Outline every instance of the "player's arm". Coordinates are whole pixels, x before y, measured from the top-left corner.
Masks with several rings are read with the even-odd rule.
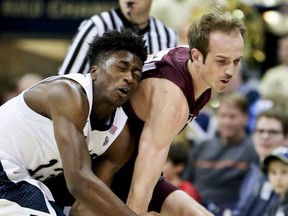
[[[128,125],[126,124],[124,128],[121,132],[119,136],[117,138],[105,153],[100,157],[100,161],[99,161],[93,166],[93,170],[96,175],[104,182],[109,186],[111,185],[113,178],[115,174],[128,160],[131,156],[134,148],[134,139],[131,139],[130,131]],[[160,216],[161,214],[154,212],[149,212],[145,213],[139,215],[141,216]]]
[[[149,107],[144,127],[140,138],[139,151],[136,161],[130,190],[127,203],[130,208],[137,213],[146,212],[151,198],[153,190],[159,178],[169,150],[170,145],[177,134],[181,131],[187,120],[189,112],[188,106],[185,98],[182,92],[176,85],[169,81],[164,79],[157,79],[157,88],[153,90],[150,96]]]
[[[72,214],[79,215],[89,215],[89,213],[113,216],[118,215],[137,215],[127,207],[123,202],[119,200],[105,184],[93,174],[91,167],[91,159],[88,150],[87,144],[83,133],[83,129],[86,123],[89,108],[88,105],[88,101],[81,87],[72,81],[66,81],[68,80],[54,82],[46,89],[47,112],[53,122],[55,137],[61,157],[67,186],[70,192],[77,199],[77,205],[72,207]]]
[[[105,153],[99,157],[93,165],[93,170],[96,176],[102,180],[104,182],[110,187],[111,184],[114,176],[117,171],[128,161],[132,154],[134,147],[134,143],[132,139],[131,140],[130,131],[128,125],[126,124],[123,129],[119,135]]]

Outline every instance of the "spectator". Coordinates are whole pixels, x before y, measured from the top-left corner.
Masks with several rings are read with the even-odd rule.
[[[199,192],[202,199],[209,209],[209,204],[213,203],[219,207],[219,212],[214,212],[220,215],[226,208],[232,208],[237,201],[241,183],[245,176],[251,163],[257,159],[250,137],[246,132],[247,121],[248,103],[247,99],[243,96],[236,93],[231,93],[220,98],[220,105],[216,112],[218,125],[218,131],[214,137],[208,140],[201,142],[193,149],[187,169],[184,175],[185,179],[188,179],[196,188]]]
[[[263,163],[264,165],[264,172],[267,172],[269,181],[271,183],[272,187],[276,194],[278,194],[280,199],[274,203],[271,207],[269,207],[267,212],[267,216],[277,216],[279,215],[284,216],[288,216],[288,149],[285,145],[280,147],[276,148],[272,153],[265,158]]]
[[[61,67],[58,74],[79,73],[86,74],[89,70],[88,61],[87,63],[86,54],[89,44],[95,35],[101,35],[109,29],[115,29],[119,30],[123,28],[130,28],[135,32],[144,36],[148,49],[148,53],[152,53],[178,45],[178,38],[176,33],[170,28],[166,26],[160,21],[149,15],[152,0],[136,1],[119,0],[119,7],[115,9],[111,9],[110,11],[105,11],[82,22],[77,33],[74,38],[72,43]]]
[[[189,149],[188,145],[179,142],[174,142],[170,147],[168,154],[168,156],[163,169],[163,176],[169,181],[173,184],[177,186],[182,190],[186,192],[197,201],[201,203],[201,199],[199,194],[195,187],[188,181],[183,180],[181,177],[182,172],[184,171],[188,161],[189,153],[188,151]]]
[[[41,81],[43,78],[40,74],[32,73],[27,73],[20,77],[20,78],[17,83],[17,87],[18,93],[20,93],[28,88]]]
[[[167,4],[167,0],[156,0],[152,2],[151,12],[152,16],[153,16],[159,19],[167,25],[174,29],[179,36],[180,44],[187,44],[187,34],[189,27],[191,23],[191,15],[196,18],[204,13],[203,8],[207,7],[206,13],[210,7],[210,1],[205,2],[198,0],[169,0],[169,4]],[[178,12],[181,11],[181,13]]]
[[[260,81],[259,89],[262,96],[267,99],[273,99],[277,98],[280,100],[275,101],[275,103],[280,104],[288,111],[288,105],[286,101],[287,93],[288,91],[287,84],[286,80],[288,79],[288,34],[279,39],[278,42],[278,49],[277,49],[279,64],[267,70]]]
[[[19,81],[14,79],[10,79],[6,82],[5,86],[2,86],[1,93],[1,105],[3,104],[12,98],[18,95],[19,94],[18,89],[18,87],[17,82]]]
[[[251,164],[250,169],[247,175],[242,183],[238,201],[236,207],[233,211],[232,216],[263,216],[269,205],[278,198],[274,193],[271,186],[268,182],[267,177],[261,170],[261,163],[267,155],[271,153],[275,148],[284,144],[287,144],[288,132],[288,118],[286,114],[282,111],[274,109],[270,109],[262,112],[257,116],[254,134],[253,135],[253,142],[256,152],[258,156],[258,163]]]
[[[0,104],[3,104],[12,98],[16,96],[24,90],[42,80],[44,78],[40,75],[35,73],[28,73],[23,75],[18,79],[10,79],[6,87],[2,93],[1,97]]]

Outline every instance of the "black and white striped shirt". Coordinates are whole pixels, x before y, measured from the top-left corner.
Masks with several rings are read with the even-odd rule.
[[[61,75],[63,74],[76,73],[81,73],[85,74],[89,72],[89,67],[88,62],[86,56],[89,46],[88,44],[91,42],[96,35],[101,35],[109,29],[115,29],[120,30],[124,27],[125,28],[133,28],[132,23],[127,20],[121,12],[119,8],[103,12],[88,19],[82,22],[78,29],[78,31],[73,40],[68,52],[60,69],[58,73]],[[149,16],[149,25],[145,29],[141,29],[138,33],[144,36],[144,39],[148,48],[148,53],[154,53],[163,49],[174,47],[178,45],[178,37],[176,33],[170,28],[164,25],[161,21]]]

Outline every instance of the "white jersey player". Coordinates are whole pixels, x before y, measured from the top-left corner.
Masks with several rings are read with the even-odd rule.
[[[69,190],[76,199],[78,206],[84,206],[83,210],[73,206],[71,211],[78,215],[88,215],[90,211],[96,214],[102,212],[106,215],[137,215],[112,193],[106,184],[109,179],[104,172],[98,172],[92,169],[91,159],[103,154],[109,156],[110,151],[117,151],[117,155],[113,155],[113,161],[107,159],[105,166],[105,172],[110,173],[128,160],[125,156],[129,157],[129,142],[119,142],[115,145],[111,145],[115,139],[121,140],[124,135],[119,135],[126,122],[127,118],[121,107],[128,99],[133,91],[139,84],[143,64],[147,56],[147,51],[141,36],[137,36],[127,30],[122,32],[114,31],[106,32],[103,36],[94,38],[87,55],[91,66],[91,73],[86,75],[74,74],[50,77],[34,85],[0,107],[0,216],[44,215],[65,215],[55,203],[52,195],[48,188],[42,182],[63,173]]]

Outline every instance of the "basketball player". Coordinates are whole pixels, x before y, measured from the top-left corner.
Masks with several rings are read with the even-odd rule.
[[[121,107],[138,85],[140,80],[142,67],[147,55],[147,51],[141,36],[136,36],[130,31],[108,31],[101,37],[96,37],[91,44],[88,56],[91,67],[91,74],[84,75],[79,74],[50,77],[36,84],[0,107],[0,204],[0,216],[15,215],[19,216],[34,215],[44,216],[49,215],[65,215],[55,203],[50,191],[42,182],[47,179],[64,173],[68,189],[78,202],[85,204],[86,209],[81,213],[78,208],[79,215],[85,215],[86,210],[90,210],[99,215],[137,215],[116,197],[101,179],[97,178],[92,171],[91,157],[93,159],[104,152],[109,155],[111,151],[118,152],[111,164],[115,170],[128,160],[129,155],[125,156],[130,147],[128,142],[121,142],[124,132],[117,138],[119,142],[107,150],[123,128],[127,118]]]
[[[131,129],[131,133],[136,137],[136,143],[139,143],[137,157],[128,170],[134,169],[127,205],[137,213],[143,213],[147,211],[150,200],[155,193],[162,194],[161,201],[156,202],[159,210],[163,215],[205,215],[191,209],[188,203],[182,204],[184,199],[179,198],[181,193],[185,196],[183,192],[172,187],[165,187],[165,181],[158,182],[164,164],[166,160],[170,145],[174,138],[184,128],[186,124],[199,114],[200,110],[209,100],[212,89],[217,92],[224,92],[235,74],[239,71],[240,65],[244,50],[244,43],[243,36],[245,32],[245,27],[241,21],[228,12],[216,10],[202,16],[191,25],[188,34],[189,47],[178,47],[156,53],[145,63],[139,88],[134,92],[128,102],[123,107],[128,117],[128,123]],[[123,190],[123,184],[116,178],[114,185],[116,189]],[[126,174],[121,176],[121,182],[130,176]],[[156,184],[156,188],[153,194],[153,188]]]

